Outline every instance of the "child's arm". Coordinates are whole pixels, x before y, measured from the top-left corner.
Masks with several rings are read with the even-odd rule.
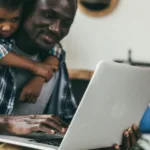
[[[30,71],[36,75],[43,77],[47,80],[51,79],[52,75],[52,69],[50,65],[46,64],[33,61],[24,57],[13,52],[10,52],[8,53],[0,59],[0,65],[4,65],[13,67],[17,67],[29,70]]]
[[[40,77],[39,76],[35,76],[23,89],[20,96],[19,100],[24,102],[25,101],[30,103],[34,103],[36,102],[38,97],[39,97],[42,87],[45,82],[45,80],[44,80]],[[64,52],[61,47],[57,47],[59,46],[55,47],[54,48],[50,53],[51,56],[47,57],[44,62],[44,63],[48,64],[52,66],[53,70],[54,73],[58,71],[59,66],[60,62],[60,56],[61,58]]]
[[[27,59],[24,57],[20,56],[13,52],[10,52],[2,58],[0,60],[0,64],[3,65],[14,67],[17,67],[29,70],[33,72],[36,72],[33,70],[37,70],[35,68],[35,63],[31,60]]]
[[[37,99],[39,96],[41,92],[43,85],[45,82],[44,78],[43,78],[39,76],[35,76],[31,81],[26,84],[21,93],[19,100],[23,102],[34,103],[36,103]],[[53,69],[53,73],[56,73],[58,70],[59,65],[59,61],[57,57],[53,56],[49,56],[44,62],[45,64],[49,64],[51,65]]]

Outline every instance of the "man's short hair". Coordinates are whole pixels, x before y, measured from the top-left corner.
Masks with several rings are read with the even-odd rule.
[[[11,10],[16,10],[21,7],[23,6],[25,0],[0,0],[0,8],[5,8]]]
[[[24,11],[24,18],[25,18],[32,14],[36,5],[37,1],[38,0],[25,0]],[[77,7],[77,0],[71,0],[72,4],[75,5],[76,9]],[[12,1],[13,1],[14,0],[12,0]]]
[[[32,15],[32,14],[34,11],[35,5],[36,7],[37,0],[24,0],[25,2],[24,3],[23,16],[23,20],[27,18],[31,15]]]

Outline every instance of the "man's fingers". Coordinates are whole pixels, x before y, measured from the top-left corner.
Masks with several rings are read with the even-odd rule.
[[[115,145],[114,148],[114,150],[120,150],[120,146],[119,145]]]
[[[41,119],[43,119],[43,121],[39,123],[45,124],[51,128],[56,129],[58,132],[65,133],[67,129],[62,125],[62,121],[57,117],[56,117],[53,115],[31,115],[30,118],[35,120],[36,118],[36,120]]]
[[[49,118],[54,121],[58,124],[66,128],[68,128],[68,124],[59,118],[59,117],[53,115]]]
[[[59,123],[58,125],[56,121],[55,123],[55,121],[51,119],[47,119],[47,120],[43,122],[45,124],[53,128],[54,130],[55,128],[58,132],[65,133],[67,129],[62,127]]]
[[[32,127],[30,129],[30,133],[35,132],[41,131],[42,132],[50,134],[55,134],[55,130],[54,130],[50,128],[45,126],[46,125],[40,124],[41,125],[38,124],[34,124],[36,125],[32,125]]]
[[[54,121],[49,119],[45,120],[46,119],[27,119],[29,118],[25,119],[24,120],[33,127],[31,127],[32,132],[39,131],[45,132],[51,134],[55,134],[56,131],[63,133],[67,132],[66,131],[66,130],[67,129],[63,128]]]
[[[130,128],[128,129],[130,140],[130,147],[134,146],[136,142],[136,139],[133,131],[132,128]]]
[[[53,115],[49,118],[48,119],[47,121],[50,122],[52,121],[54,124],[53,123],[54,127],[56,124],[56,129],[59,131],[64,133],[64,131],[65,133],[68,127],[68,124],[61,120],[59,117]],[[61,126],[61,130],[60,128]],[[58,128],[57,129],[57,127],[58,127]]]
[[[128,150],[130,147],[130,139],[128,131],[125,131],[123,137],[122,146],[123,150]]]
[[[34,126],[33,124],[31,128],[30,129],[30,133],[41,131],[42,132],[50,134],[55,134],[55,131],[49,128],[48,128],[41,124],[42,125],[36,124]]]
[[[55,134],[56,133],[55,130],[51,129],[48,127],[47,127],[43,124],[42,123],[39,127],[39,131],[40,131],[50,134]]]
[[[67,125],[68,124],[63,121],[58,117],[52,114],[48,115],[33,115],[35,116],[31,115],[33,119],[34,116],[34,119],[51,119],[56,122],[58,123],[56,124],[65,125],[63,124]]]
[[[62,122],[60,118],[56,116],[53,115],[49,118],[52,120],[56,122],[57,124],[62,125]]]
[[[136,141],[138,141],[140,139],[141,135],[141,133],[139,129],[136,125],[133,125],[132,127],[135,137]]]

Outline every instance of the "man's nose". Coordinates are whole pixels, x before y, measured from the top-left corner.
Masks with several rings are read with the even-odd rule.
[[[57,34],[60,34],[61,32],[61,22],[62,21],[58,20],[53,23],[54,24],[49,25],[49,30]]]
[[[11,30],[11,26],[8,24],[6,24],[2,26],[1,29],[2,31],[7,32]]]

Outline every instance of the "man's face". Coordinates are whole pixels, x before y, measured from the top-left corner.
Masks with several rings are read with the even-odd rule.
[[[0,37],[7,38],[13,35],[17,30],[19,26],[21,16],[22,8],[18,8],[17,10],[9,10],[5,8],[0,8]]]
[[[75,3],[71,0],[36,0],[37,3],[34,10],[32,15],[29,17],[28,18],[25,23],[24,26],[25,31],[34,43],[40,48],[44,50],[48,51],[57,43],[65,37],[68,33],[71,26],[73,22],[76,11],[76,7]]]

